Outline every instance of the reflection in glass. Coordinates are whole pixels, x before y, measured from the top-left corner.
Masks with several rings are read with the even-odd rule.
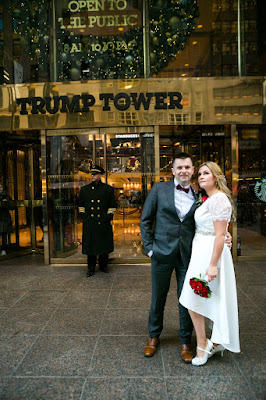
[[[1,182],[6,189],[12,200],[9,205],[9,211],[11,216],[13,229],[8,236],[7,254],[23,250],[42,250],[43,246],[42,194],[40,189],[41,176],[40,145],[37,131],[33,131],[29,134],[28,132],[18,131],[20,132],[5,133],[1,134],[0,167]]]
[[[73,80],[81,80],[125,78],[143,77],[143,41],[142,18],[142,2],[131,0],[123,1],[71,2],[64,0],[56,3],[56,20],[58,81]]]
[[[51,257],[62,257],[73,254],[77,251],[80,238],[78,222],[79,222],[77,210],[78,204],[78,197],[81,186],[87,182],[90,168],[92,161],[92,138],[88,135],[82,135],[78,136],[64,136],[48,137],[47,142],[48,153],[47,166],[48,188],[48,215],[50,234],[50,241]]]
[[[232,172],[231,161],[231,138],[229,126],[210,126],[212,125],[204,126],[180,126],[177,125],[173,126],[160,126],[160,177],[161,181],[166,180],[171,180],[173,176],[171,171],[173,158],[178,153],[184,151],[188,153],[192,158],[196,171],[201,163],[207,161],[213,161],[218,163],[225,172],[229,187],[231,187],[231,176]],[[193,183],[197,183],[197,179],[195,174]]]
[[[244,127],[239,129],[239,177],[237,191],[237,210],[238,244],[238,255],[247,256],[262,256],[266,254],[265,237],[266,233],[266,167],[264,150],[266,143],[266,133],[265,128],[257,127]]]
[[[147,8],[143,6],[143,0],[111,1],[72,1],[66,0],[56,1],[34,0],[14,1],[9,0],[0,3],[0,83],[3,84],[104,79],[127,79],[142,78],[144,74],[144,56],[147,64],[151,66],[146,76],[157,77],[259,76],[265,76],[265,51],[264,41],[265,9],[263,1],[253,0],[212,0],[184,0],[180,1],[164,0],[150,0]],[[143,8],[147,9],[147,15],[143,15]],[[143,19],[146,23],[143,30]]]
[[[76,260],[78,256],[87,261],[81,253],[82,223],[78,216],[78,201],[80,188],[91,182],[90,168],[93,162],[93,157],[95,153],[95,163],[104,167],[107,175],[102,177],[102,182],[106,182],[114,188],[117,205],[117,210],[114,216],[113,225],[115,252],[111,254],[111,258],[142,258],[140,229],[139,225],[143,203],[154,181],[154,137],[152,133],[136,134],[100,134],[94,133],[71,136],[52,136],[47,138],[47,145],[48,211],[51,257],[56,258],[68,257],[69,261]]]

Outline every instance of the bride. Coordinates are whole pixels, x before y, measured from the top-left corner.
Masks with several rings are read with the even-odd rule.
[[[196,209],[195,216],[196,232],[193,240],[192,251],[190,262],[179,301],[182,305],[188,309],[196,332],[197,344],[197,355],[192,360],[192,364],[196,366],[204,365],[213,354],[218,353],[222,355],[225,349],[240,353],[237,296],[234,269],[230,250],[224,243],[224,239],[232,213],[231,196],[220,167],[215,162],[207,162],[200,165],[198,176],[199,186],[207,192],[208,198]],[[199,295],[193,285],[193,278],[198,282],[206,281],[204,285],[209,287],[209,297],[206,297],[206,290]],[[211,340],[207,339],[205,329],[205,317],[211,321],[212,331]]]

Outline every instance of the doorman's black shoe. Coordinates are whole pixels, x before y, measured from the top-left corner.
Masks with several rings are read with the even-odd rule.
[[[92,277],[90,276],[94,275],[95,271],[88,271],[86,275],[88,277]]]
[[[109,271],[107,267],[100,269],[102,271],[100,272],[109,273]]]

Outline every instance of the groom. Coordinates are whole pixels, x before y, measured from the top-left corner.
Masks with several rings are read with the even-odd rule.
[[[175,269],[178,287],[178,298],[180,297],[191,254],[192,241],[195,233],[194,213],[197,207],[195,203],[198,197],[189,184],[194,172],[194,168],[191,157],[186,153],[179,153],[173,161],[172,170],[174,181],[155,183],[145,202],[141,219],[141,232],[143,244],[146,254],[151,257],[152,265],[152,300],[149,317],[149,340],[145,348],[144,355],[151,358],[156,352],[159,341],[159,337],[163,329],[163,317],[165,304],[170,285],[172,273]],[[179,313],[180,329],[179,334],[181,345],[181,356],[184,362],[190,363],[193,355],[191,340],[193,325],[187,309],[179,303]]]

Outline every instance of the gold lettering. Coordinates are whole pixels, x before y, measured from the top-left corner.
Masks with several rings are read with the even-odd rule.
[[[114,26],[115,22],[114,21],[114,16],[109,15],[108,17],[107,15],[107,21],[106,26]]]
[[[133,15],[129,15],[127,18],[128,25],[129,25],[133,26],[137,24],[137,21],[136,21],[138,17],[137,15],[131,14]],[[135,19],[135,22],[132,21],[131,23],[130,19]]]
[[[108,49],[107,43],[105,42],[103,42],[103,49],[101,50],[105,51],[109,50]]]
[[[105,0],[81,0],[79,1],[70,1],[68,4],[68,10],[72,12],[76,12],[80,11],[84,9],[87,9],[87,11],[97,11],[101,10],[104,11],[105,7]]]
[[[79,5],[78,1],[70,1],[68,5],[68,9],[72,12],[76,12],[79,11]],[[76,6],[76,8],[72,8],[72,5]]]
[[[125,15],[120,16],[122,17],[123,21],[124,22],[119,23],[119,26],[127,26],[127,16]]]
[[[86,1],[78,1],[79,5],[79,10],[81,10],[81,9],[86,7]]]
[[[95,51],[101,51],[102,47],[100,44],[95,44]]]
[[[94,52],[98,52],[103,51],[103,52],[110,51],[112,52],[116,50],[119,51],[122,49],[126,50],[128,49],[132,49],[134,46],[131,41],[127,44],[123,39],[122,41],[108,42],[103,42],[102,44],[96,43],[74,43],[70,46],[69,44],[64,44],[63,50],[65,54],[66,53],[87,52],[89,55],[90,51]]]
[[[106,16],[98,16],[96,17],[97,19],[97,24],[99,27],[103,27],[105,26]],[[101,20],[102,18],[102,22],[100,22]]]
[[[108,49],[109,50],[114,50],[115,46],[113,42],[109,42],[107,43]]]
[[[81,25],[81,17],[70,17],[70,26],[69,24],[68,28],[74,27],[72,28],[86,28],[86,24]],[[84,17],[82,17],[83,19],[83,23],[84,21]]]
[[[88,19],[88,27],[92,28],[96,22],[96,17],[94,16],[89,16]]]
[[[124,10],[127,6],[127,1],[125,0],[107,0],[108,3],[110,3],[109,10],[114,10],[114,7],[119,10]]]
[[[82,52],[81,51],[81,44],[80,42],[77,47],[77,44],[73,43],[72,46],[70,53]]]
[[[60,29],[65,29],[66,27],[63,23],[63,21],[64,23],[63,18],[58,18],[58,22],[60,23]]]
[[[129,42],[128,43],[128,49],[133,49],[134,47],[134,43],[135,42],[131,41]]]
[[[100,0],[96,1],[90,0],[92,1],[87,1],[87,10],[90,11],[99,11],[100,8],[103,12],[105,8],[105,0],[101,0],[100,2]]]
[[[116,6],[118,10],[124,10],[127,6],[127,1],[125,0],[116,0]]]
[[[69,53],[69,44],[64,44],[64,51],[65,53]]]
[[[88,16],[88,26],[89,28],[93,28],[96,26],[101,27],[101,28],[105,26],[109,27],[112,26],[129,26],[127,25],[133,26],[137,24],[137,15],[131,14],[133,15],[128,15],[128,16],[124,14],[125,15],[120,15],[92,16]],[[79,20],[79,25],[77,25],[73,26],[74,22],[72,22],[72,27],[76,27],[78,28],[82,27],[85,28],[81,24],[81,17],[72,17],[70,18],[75,18],[75,22]],[[83,20],[82,20],[83,23],[85,21]]]
[[[109,10],[114,10],[114,0],[107,0],[108,3],[111,3],[110,7],[109,5]]]
[[[116,49],[118,50],[122,49],[126,49],[127,48],[126,43],[125,41],[117,41],[116,44]]]

